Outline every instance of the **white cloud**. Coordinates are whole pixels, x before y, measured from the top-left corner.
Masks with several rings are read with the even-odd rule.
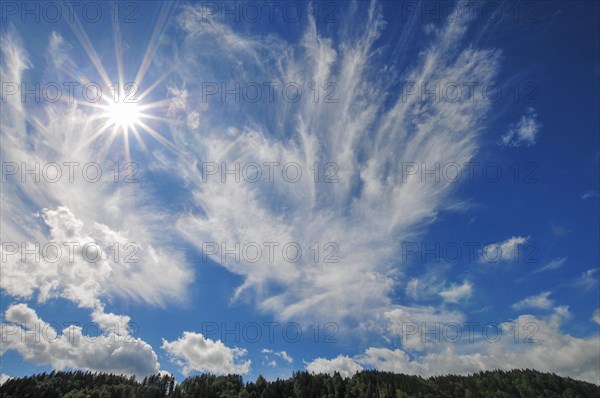
[[[219,340],[215,341],[205,337],[200,333],[189,332],[185,331],[179,339],[170,342],[164,339],[163,340],[162,348],[171,356],[172,360],[180,366],[182,373],[186,376],[195,371],[200,372],[209,372],[217,374],[227,374],[231,373],[242,374],[250,372],[251,360],[243,360],[247,353],[246,349],[234,348],[229,348]]]
[[[573,337],[560,331],[561,324],[568,316],[568,310],[564,307],[557,307],[549,317],[541,318],[530,315],[522,315],[513,321],[500,324],[502,334],[497,341],[486,340],[476,333],[473,342],[469,342],[466,326],[463,332],[463,339],[453,343],[442,338],[423,353],[415,354],[409,349],[391,349],[383,347],[369,347],[363,353],[352,358],[340,357],[329,360],[320,358],[321,367],[329,372],[336,368],[332,363],[336,359],[347,367],[352,364],[356,369],[360,366],[401,373],[428,376],[451,374],[467,374],[481,371],[497,369],[508,370],[516,368],[528,368],[546,372],[552,372],[565,376],[600,384],[600,368],[598,368],[598,358],[600,354],[600,336],[596,335],[586,338]],[[520,332],[515,343],[515,325]]]
[[[424,275],[417,278],[411,278],[406,285],[405,292],[406,296],[415,301],[431,298],[437,296],[442,289],[446,282],[444,276],[449,270],[442,266],[436,264],[436,267],[432,267],[427,270]]]
[[[164,162],[164,167],[182,174],[194,204],[189,212],[177,215],[176,230],[202,250],[202,243],[299,242],[305,251],[301,262],[236,261],[211,258],[244,280],[235,297],[249,293],[260,310],[277,314],[283,318],[328,315],[328,319],[352,317],[362,320],[374,313],[383,314],[392,332],[401,334],[402,322],[463,320],[463,314],[426,307],[391,306],[394,289],[402,276],[397,264],[397,243],[414,236],[435,220],[440,210],[452,208],[451,183],[427,184],[414,175],[403,181],[403,160],[427,164],[469,161],[478,150],[478,135],[490,104],[478,97],[452,103],[388,91],[389,81],[413,81],[417,85],[450,82],[494,81],[498,69],[499,51],[478,48],[465,40],[466,25],[455,21],[431,30],[431,41],[421,56],[394,72],[392,67],[382,74],[374,58],[379,50],[375,46],[384,25],[380,10],[373,2],[361,24],[356,23],[363,15],[348,15],[342,29],[362,27],[339,43],[317,31],[316,22],[310,17],[300,47],[276,37],[250,37],[207,17],[198,7],[185,6],[179,20],[184,38],[172,65],[187,88],[172,87],[169,117],[184,122],[172,129],[178,152]],[[133,190],[118,184],[39,184],[3,185],[3,233],[18,242],[53,241],[101,242],[103,259],[94,267],[88,262],[54,264],[11,261],[3,270],[2,289],[12,296],[43,301],[60,296],[92,310],[92,320],[103,326],[130,323],[129,316],[104,313],[104,299],[113,295],[158,305],[182,298],[192,275],[174,244],[171,215],[151,204],[144,183]],[[98,129],[88,108],[77,105],[48,105],[43,109],[31,109],[13,96],[2,109],[2,160],[20,162],[103,161],[107,142],[102,136],[96,146],[84,141]],[[103,344],[89,345],[78,330],[77,347],[60,333],[57,345],[44,345],[39,351],[28,342],[12,341],[10,347],[36,363],[142,373],[158,370],[155,353],[144,341],[133,339],[136,352],[110,341],[125,336],[115,332],[99,338]],[[279,101],[264,113],[244,104],[219,104],[211,109],[213,118],[204,118],[195,101],[202,96],[197,75],[216,81],[337,82],[339,103],[315,103],[309,95],[294,104]],[[193,371],[248,373],[251,363],[244,349],[231,348],[193,332],[186,332],[177,340],[162,345],[187,374]],[[218,177],[203,182],[198,159],[219,162],[296,162],[307,177],[298,183],[269,184],[266,176],[257,184],[222,183]],[[421,362],[402,351],[370,347],[360,363],[394,367],[405,367],[424,373],[448,370],[457,357],[460,371],[492,366],[495,354],[456,354],[451,347],[439,353],[425,353]],[[2,81],[22,81],[23,70],[32,67],[15,34],[2,34]],[[535,112],[531,109],[511,130],[505,146],[534,145],[539,128]],[[70,45],[59,35],[53,32],[49,48],[49,74],[74,67],[69,57]],[[340,356],[331,360],[318,358],[306,366],[311,371],[329,373],[336,369],[348,376],[362,368],[355,358]],[[110,245],[115,242],[136,242],[140,261],[135,264],[110,261]],[[313,262],[309,248],[316,240],[321,246],[334,241],[339,247],[339,263]],[[332,184],[313,183],[310,165],[334,162],[340,182]],[[407,295],[419,300],[421,291],[438,293],[436,280],[414,279],[407,284]],[[473,294],[470,282],[439,293],[447,302],[456,302]],[[514,237],[499,244],[502,260],[508,261],[528,238]],[[27,306],[11,310],[10,318],[31,325],[40,321]],[[410,337],[402,348],[423,351],[430,346]],[[572,367],[574,374],[585,374],[586,354],[578,353],[583,369]],[[572,349],[586,348],[585,341],[564,339],[563,343],[573,343]],[[564,353],[556,367],[574,366]],[[272,353],[291,364],[293,359],[284,351]],[[45,208],[43,224],[30,215]],[[227,113],[226,123],[220,121],[219,112]]]
[[[156,355],[151,346],[142,340],[131,335],[128,324],[111,324],[108,329],[100,328],[98,324],[90,324],[67,326],[59,334],[54,328],[60,325],[54,322],[47,322],[39,318],[36,312],[25,304],[16,304],[9,307],[5,313],[5,321],[2,325],[2,354],[9,350],[16,350],[25,360],[38,364],[47,364],[58,370],[69,368],[87,369],[93,371],[134,375],[141,377],[156,373],[160,370]],[[115,314],[104,314],[108,317],[117,319]]]
[[[100,328],[108,330],[114,327],[114,325],[128,325],[131,320],[129,316],[123,315],[118,315],[111,313],[105,313],[102,305],[97,306],[92,313],[92,319]]]
[[[536,138],[541,126],[537,119],[537,114],[533,108],[528,108],[525,115],[522,116],[518,123],[511,125],[508,131],[501,139],[501,144],[507,146],[518,147],[522,145],[527,146],[533,146],[536,142]]]
[[[473,292],[473,288],[471,282],[466,281],[461,285],[455,285],[439,293],[440,296],[447,302],[453,303],[457,303],[463,299],[471,297]]]
[[[419,294],[419,282],[420,282],[418,278],[412,278],[407,284],[405,290],[405,294],[415,300],[418,298]]]
[[[59,70],[67,72],[74,72],[75,64],[69,55],[70,51],[72,50],[72,46],[67,42],[64,39],[61,35],[54,31],[53,30],[50,37],[46,56],[48,64],[52,67],[53,70]]]
[[[581,199],[585,200],[589,199],[596,198],[600,197],[600,195],[597,191],[593,190],[589,190],[591,191],[588,191],[581,196]]]
[[[177,287],[185,286],[188,273],[176,266],[169,269],[170,278],[161,278],[164,266],[177,258],[172,258],[157,250],[152,246],[145,246],[132,240],[129,233],[111,230],[108,226],[95,222],[89,225],[77,217],[66,207],[60,206],[55,210],[44,209],[41,216],[49,231],[49,237],[40,242],[27,242],[28,247],[33,249],[38,243],[40,255],[27,254],[23,260],[21,245],[17,242],[8,253],[4,252],[7,261],[3,265],[2,289],[14,296],[29,299],[36,291],[38,302],[44,302],[52,298],[62,297],[70,300],[82,307],[93,308],[101,305],[102,297],[114,294],[158,304],[168,297],[172,299],[178,294]]]
[[[2,142],[1,155],[4,163],[19,165],[19,172],[3,183],[1,202],[2,211],[3,243],[41,243],[56,242],[65,249],[64,242],[74,242],[81,245],[91,241],[98,241],[107,257],[94,264],[84,261],[51,263],[46,261],[15,261],[14,255],[3,267],[2,289],[11,296],[28,299],[36,294],[39,301],[57,297],[69,299],[81,306],[91,308],[108,296],[116,296],[157,305],[184,299],[187,286],[192,278],[183,256],[174,246],[176,234],[168,222],[169,216],[149,199],[150,195],[144,184],[126,184],[122,173],[115,183],[112,167],[116,161],[123,168],[122,147],[116,144],[109,148],[111,134],[99,135],[96,140],[91,140],[102,126],[97,109],[65,100],[52,103],[46,101],[22,103],[19,95],[8,95],[2,109],[0,128]],[[84,81],[89,81],[71,53],[72,45],[54,31],[50,36],[43,72],[46,81],[62,81],[71,71]],[[9,30],[1,34],[0,49],[3,55],[0,67],[0,80],[10,82],[25,81],[24,72],[32,66],[16,31]],[[134,264],[110,260],[114,244],[125,242],[137,245],[139,262]],[[37,167],[41,170],[50,163],[57,164],[61,169],[59,181],[50,182],[43,171],[38,174],[39,182],[30,174],[25,182],[20,181],[22,165],[31,170]],[[83,167],[94,163],[100,166],[102,177],[96,184],[83,178]],[[132,250],[121,247],[120,258],[126,256]],[[169,268],[169,278],[164,278],[165,267]],[[46,208],[41,219],[34,216]],[[66,163],[73,165],[72,175]]]
[[[178,218],[177,229],[201,251],[205,242],[225,243],[228,247],[254,242],[297,242],[303,249],[303,257],[296,263],[285,262],[280,256],[273,262],[262,259],[254,263],[213,254],[210,258],[244,279],[234,298],[250,298],[261,310],[285,319],[322,316],[335,322],[347,318],[362,320],[389,306],[393,290],[399,284],[398,242],[411,238],[436,219],[439,210],[452,208],[451,182],[424,183],[418,174],[404,179],[403,168],[408,161],[428,164],[470,161],[477,149],[482,117],[490,110],[490,103],[479,97],[448,102],[404,91],[389,92],[389,81],[411,81],[417,86],[466,81],[494,81],[498,70],[499,52],[492,49],[477,49],[468,42],[464,17],[435,29],[422,56],[382,73],[373,55],[378,53],[376,43],[384,24],[380,8],[374,1],[363,14],[353,7],[339,27],[345,32],[343,44],[319,31],[311,16],[299,46],[277,37],[248,36],[201,13],[199,7],[187,6],[179,20],[185,36],[179,57],[173,61],[183,83],[173,96],[178,109],[194,109],[203,89],[194,77],[201,73],[209,81],[241,82],[336,82],[338,103],[315,102],[312,96],[304,96],[296,103],[285,102],[280,94],[272,104],[218,101],[208,104],[212,112],[227,114],[227,125],[218,121],[218,117],[204,118],[194,133],[181,124],[172,131],[182,150],[173,169],[184,176],[196,208]],[[298,163],[304,175],[298,183],[268,183],[266,167],[258,183],[237,183],[229,177],[224,184],[219,175],[203,179],[198,159],[227,164],[257,162]],[[310,165],[336,164],[338,183],[315,183]],[[324,262],[324,244],[336,242],[338,263]],[[315,241],[321,245],[321,259],[315,263],[310,247]],[[263,109],[265,117],[257,117]]]
[[[357,372],[363,370],[363,367],[357,363],[354,359],[344,355],[340,355],[332,359],[318,358],[305,365],[308,372],[319,374],[319,373],[333,375],[336,371],[344,378],[351,377]]]
[[[593,290],[597,290],[600,285],[598,274],[598,268],[592,268],[582,273],[580,277],[573,283],[573,286],[581,288],[583,291],[588,292]]]
[[[519,246],[525,244],[529,239],[529,237],[515,236],[501,242],[493,243],[485,246],[482,250],[480,259],[483,262],[493,263],[501,261],[506,261],[504,262],[512,261],[516,262],[520,259]]]
[[[541,309],[550,309],[553,305],[553,301],[548,298],[551,292],[547,291],[539,294],[540,295],[532,296],[528,297],[512,305],[512,309],[534,308]]]
[[[593,312],[592,319],[594,322],[600,325],[600,308],[598,309],[597,309]]]
[[[459,312],[443,310],[430,306],[394,306],[394,308],[384,313],[384,317],[387,323],[387,334],[394,336],[401,336],[402,346],[408,349],[421,351],[431,346],[428,341],[424,341],[418,333],[414,333],[415,328],[420,329],[424,324],[431,328],[435,325],[451,323],[461,323],[465,321],[464,314]]]
[[[6,374],[2,373],[0,375],[0,386],[5,383],[5,382],[11,378],[12,377]]]
[[[551,261],[546,265],[538,269],[533,272],[534,274],[537,273],[549,270],[557,269],[561,267],[566,263],[567,257],[560,257],[562,258],[557,258]]]
[[[261,350],[262,353],[273,354],[279,357],[285,361],[290,364],[293,363],[293,358],[285,351],[276,351],[268,349],[267,350],[266,348]]]

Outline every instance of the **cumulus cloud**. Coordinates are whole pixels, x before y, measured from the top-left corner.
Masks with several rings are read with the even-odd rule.
[[[538,295],[528,297],[512,305],[512,309],[534,308],[541,309],[550,309],[553,305],[553,301],[548,298],[551,292],[547,291],[541,293]]]
[[[530,237],[514,236],[504,241],[490,244],[483,247],[481,254],[481,261],[483,262],[494,263],[503,261],[506,262],[512,261],[516,262],[520,259],[519,246],[527,243]]]
[[[400,336],[403,347],[413,350],[421,351],[431,347],[431,343],[421,338],[420,334],[414,332],[415,328],[419,330],[423,327],[427,327],[431,328],[437,325],[453,323],[458,324],[464,322],[465,318],[461,312],[444,310],[430,306],[401,306],[397,305],[388,311],[384,312],[384,318],[387,323],[385,333],[392,336]]]
[[[462,300],[471,297],[473,291],[473,287],[471,283],[466,281],[461,285],[455,285],[439,293],[439,294],[446,302],[453,303],[457,303]]]
[[[45,209],[39,214],[49,231],[49,237],[43,241],[19,243],[6,241],[3,246],[3,275],[1,286],[8,293],[14,296],[29,299],[36,291],[38,301],[42,302],[59,297],[73,301],[82,307],[93,308],[100,306],[102,297],[109,295],[121,295],[160,304],[164,295],[176,296],[175,287],[184,285],[187,273],[175,268],[169,271],[173,278],[166,280],[159,276],[164,266],[169,263],[169,257],[152,247],[132,241],[128,232],[114,231],[106,225],[94,222],[89,224],[78,218],[67,207],[59,206],[54,210]],[[167,288],[163,293],[159,287]]]
[[[600,308],[598,309],[597,309],[593,312],[592,319],[594,322],[600,325]]]
[[[534,109],[530,107],[526,110],[526,114],[522,116],[520,120],[515,124],[511,125],[507,133],[501,137],[500,143],[504,146],[518,147],[521,146],[533,146],[536,142],[536,138],[541,127],[541,124],[537,121],[538,116]]]
[[[170,355],[172,360],[180,366],[182,373],[186,376],[195,371],[200,372],[209,372],[217,374],[227,374],[231,373],[240,374],[247,374],[250,370],[251,360],[242,360],[247,354],[246,350],[235,347],[229,348],[219,340],[215,341],[204,337],[201,333],[189,332],[185,331],[179,339],[170,342],[164,339],[163,340],[162,348]]]
[[[0,386],[5,383],[5,382],[11,378],[9,375],[2,373],[0,375]]]
[[[319,374],[319,373],[333,375],[336,371],[344,378],[350,377],[364,368],[353,359],[344,355],[340,355],[332,359],[318,358],[306,364],[306,370],[312,373]]]
[[[134,375],[141,377],[156,373],[160,370],[157,357],[150,345],[132,335],[128,323],[119,323],[105,324],[89,323],[82,326],[75,325],[67,326],[59,333],[55,328],[60,325],[54,322],[47,322],[38,317],[36,311],[24,304],[14,304],[6,310],[2,326],[2,354],[9,350],[15,350],[26,360],[38,364],[47,364],[58,370],[73,368],[87,369],[92,371]],[[113,314],[104,314],[105,319],[122,319]]]
[[[466,325],[460,339],[453,343],[454,334],[448,339],[442,338],[428,350],[418,354],[405,347],[401,348],[369,347],[363,353],[352,358],[340,356],[330,360],[319,358],[317,368],[329,372],[339,368],[359,369],[365,367],[386,371],[427,376],[451,374],[467,374],[487,370],[499,369],[530,368],[600,384],[600,370],[597,365],[597,359],[600,354],[600,335],[584,338],[574,337],[562,332],[560,328],[563,322],[568,316],[568,310],[564,307],[557,307],[552,314],[544,318],[536,317],[532,315],[521,315],[513,321],[500,324],[501,335],[498,339],[492,332],[489,339],[482,338],[483,334],[474,333],[475,339],[469,343]],[[520,331],[515,340],[515,326]]]

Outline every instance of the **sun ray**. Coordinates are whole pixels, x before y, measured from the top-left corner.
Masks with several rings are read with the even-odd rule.
[[[131,160],[130,152],[129,137],[128,130],[127,130],[123,132],[124,149],[124,153],[126,162],[130,162]]]
[[[111,126],[113,127],[112,131],[108,134],[108,138],[106,140],[103,144],[102,149],[100,149],[99,154],[101,158],[105,158],[112,145],[113,141],[114,141],[118,134],[118,130],[115,126]]]
[[[113,38],[115,49],[115,54],[117,67],[118,81],[116,89],[120,98],[123,88],[124,83],[123,62],[122,46],[120,25],[115,22],[113,30]]]
[[[160,12],[151,37],[147,46],[145,54],[137,73],[134,81],[139,87],[147,71],[153,56],[157,48],[160,37],[164,32],[171,13],[174,8],[173,6],[175,2],[164,2]]]
[[[172,69],[170,69],[159,78],[147,89],[138,96],[138,99],[141,101],[156,88],[159,84],[163,82],[165,78],[169,76],[172,72]]]
[[[169,70],[162,74],[135,98],[130,98],[129,83],[134,83],[133,89],[138,90],[150,66],[168,22],[174,8],[174,3],[165,3],[159,13],[150,38],[144,51],[143,58],[132,82],[126,82],[125,63],[123,51],[122,30],[119,23],[113,24],[112,35],[116,68],[116,79],[111,79],[79,19],[75,18],[70,24],[71,29],[93,65],[101,80],[99,83],[103,93],[108,92],[112,95],[102,95],[100,103],[76,99],[77,106],[81,105],[91,110],[90,121],[93,130],[91,134],[83,139],[79,147],[92,145],[94,141],[100,140],[102,148],[99,153],[103,156],[112,148],[117,137],[121,136],[124,155],[128,160],[132,157],[130,151],[132,147],[129,136],[139,144],[135,147],[145,153],[149,153],[147,144],[143,141],[145,133],[169,149],[177,151],[174,145],[146,121],[176,125],[182,122],[162,116],[160,109],[168,107],[171,101],[167,99],[144,103],[142,102],[173,72]],[[82,85],[93,83],[84,75],[77,76],[76,72],[69,70],[69,74]]]
[[[144,119],[153,120],[154,120],[162,122],[175,126],[181,125],[182,122],[177,120],[162,117],[149,114],[144,114]]]
[[[141,148],[144,153],[146,154],[148,153],[148,149],[143,139],[137,129],[137,126],[133,126],[132,128],[132,132]]]
[[[115,126],[111,126],[111,125],[108,121],[104,123],[104,124],[100,129],[96,131],[90,136],[84,140],[78,148],[78,150],[79,150],[84,147],[88,146],[99,137],[105,134],[106,131],[113,127],[113,134],[109,138],[111,144],[114,139],[112,136],[117,128]]]
[[[101,78],[104,84],[107,89],[112,85],[111,81],[96,52],[91,42],[79,20],[76,15],[73,19],[73,23],[69,24],[74,34],[79,41],[82,46],[84,50],[95,67]]]
[[[168,148],[174,151],[174,152],[178,152],[178,150],[172,143],[167,140],[159,133],[154,129],[142,121],[139,121],[139,125],[154,138]]]

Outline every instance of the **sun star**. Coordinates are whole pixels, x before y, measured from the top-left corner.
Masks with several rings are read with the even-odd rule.
[[[139,124],[141,115],[140,109],[137,103],[118,102],[114,102],[109,104],[106,111],[106,115],[110,123],[116,127],[125,131],[132,128],[136,125]]]

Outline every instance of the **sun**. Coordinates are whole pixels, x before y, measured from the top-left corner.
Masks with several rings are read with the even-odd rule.
[[[110,124],[111,125],[126,132],[128,130],[133,128],[140,123],[142,115],[140,108],[137,103],[119,102],[112,102],[107,106],[106,115]]]
[[[145,81],[144,78],[152,63],[153,57],[160,43],[160,39],[167,28],[169,15],[172,9],[172,2],[164,2],[164,5],[144,53],[142,61],[135,74],[126,78],[122,48],[121,31],[118,24],[113,24],[113,38],[115,45],[116,73],[110,76],[82,26],[78,24],[72,26],[74,33],[96,70],[99,80],[94,82],[99,88],[99,92],[104,93],[101,104],[94,101],[81,101],[82,105],[94,109],[90,114],[95,130],[80,143],[83,148],[98,140],[98,153],[100,157],[107,156],[116,140],[121,141],[125,158],[131,159],[130,142],[136,142],[135,149],[148,153],[148,148],[144,140],[146,134],[170,150],[177,151],[177,147],[162,135],[169,130],[165,125],[178,125],[179,121],[173,119],[168,114],[171,104],[171,98],[151,100],[149,96],[172,72],[167,71],[153,81]],[[89,84],[88,79],[80,76],[73,76],[83,85]]]

